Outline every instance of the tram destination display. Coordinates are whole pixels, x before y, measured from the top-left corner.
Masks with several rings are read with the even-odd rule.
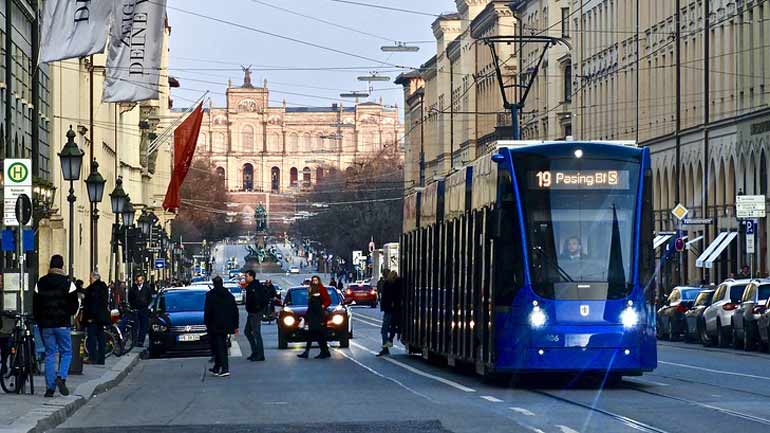
[[[629,189],[630,183],[630,171],[620,170],[541,170],[529,172],[529,188],[537,190],[612,190],[616,189],[621,190],[625,190]]]

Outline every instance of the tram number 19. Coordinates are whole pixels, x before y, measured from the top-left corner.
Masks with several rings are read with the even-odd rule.
[[[541,188],[550,188],[552,185],[552,181],[551,172],[549,171],[541,171],[536,174],[536,176],[538,180],[538,186]]]

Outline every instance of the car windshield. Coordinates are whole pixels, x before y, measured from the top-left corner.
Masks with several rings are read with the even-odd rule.
[[[523,155],[516,160],[518,183],[523,205],[531,275],[533,288],[538,295],[552,299],[618,299],[627,295],[633,286],[633,241],[639,177],[639,164],[635,162],[584,159],[577,163],[572,159],[555,159],[539,155]]]
[[[730,301],[733,303],[741,303],[742,296],[746,286],[746,284],[737,284],[730,287]]]
[[[299,288],[295,289],[291,289],[286,296],[286,305],[297,306],[307,306],[308,304],[307,288]],[[327,289],[328,292],[331,299],[331,305],[336,305],[340,304],[339,298],[336,290]]]
[[[204,310],[206,292],[199,290],[182,290],[178,291],[173,291],[165,293],[160,299],[161,309],[167,312],[195,312]]]
[[[758,300],[762,301],[767,299],[770,298],[770,284],[763,284],[759,286],[758,291]]]
[[[699,293],[694,303],[695,306],[707,306],[711,304],[711,302],[712,296],[714,292],[712,291],[707,291],[709,292],[704,291]]]
[[[684,300],[688,301],[696,299],[699,293],[700,293],[700,289],[685,289],[681,291],[682,295],[682,300]]]

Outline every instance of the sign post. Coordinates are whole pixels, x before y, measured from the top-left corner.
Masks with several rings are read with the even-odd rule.
[[[24,300],[25,266],[24,262],[25,256],[23,244],[23,235],[24,227],[31,225],[32,219],[32,206],[30,200],[32,196],[32,159],[4,159],[4,200],[3,204],[4,209],[3,222],[6,227],[18,227],[18,234],[17,255],[20,267],[19,284],[19,294],[17,300],[17,305],[20,312],[24,312]]]
[[[746,253],[749,257],[750,274],[753,278],[754,265],[756,250],[756,236],[755,234],[758,229],[759,222],[758,218],[766,218],[766,197],[763,195],[740,195],[736,197],[736,218],[745,220],[746,248]]]
[[[683,205],[680,203],[671,211],[678,223],[678,227],[675,244],[676,251],[680,253],[684,251],[684,240],[682,237],[682,227],[684,218],[689,214],[689,210]],[[681,283],[683,278],[682,273],[682,254],[678,254],[677,284]]]

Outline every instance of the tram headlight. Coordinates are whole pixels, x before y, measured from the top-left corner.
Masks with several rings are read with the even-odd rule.
[[[628,329],[636,327],[639,322],[639,315],[633,308],[629,307],[624,309],[620,316],[620,320],[624,328]]]
[[[529,321],[532,328],[540,328],[545,325],[547,319],[546,315],[541,308],[536,306],[532,311],[529,316]]]

